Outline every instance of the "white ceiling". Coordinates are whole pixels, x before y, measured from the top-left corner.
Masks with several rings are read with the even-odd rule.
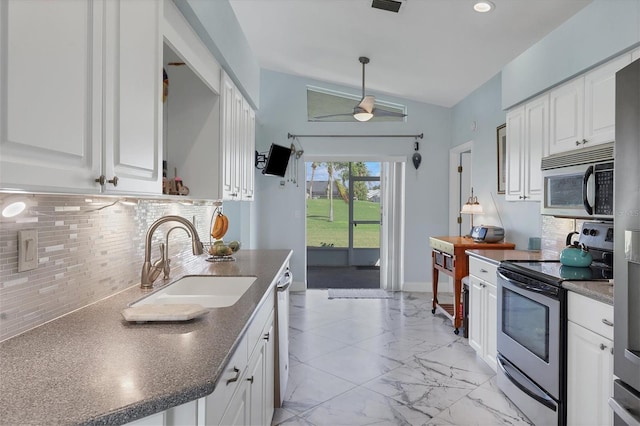
[[[448,107],[453,106],[500,71],[502,67],[588,4],[592,0],[492,0],[496,7],[492,12],[483,14],[472,11],[473,0],[404,0],[398,14],[371,8],[372,0],[229,0],[239,22],[262,68],[353,87],[355,95],[361,91],[361,66],[357,57],[366,55],[371,61],[366,67],[366,89],[371,91]]]

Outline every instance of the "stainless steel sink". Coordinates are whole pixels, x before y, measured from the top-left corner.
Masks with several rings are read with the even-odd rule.
[[[257,278],[254,276],[186,276],[167,286],[131,304],[132,307],[149,304],[198,304],[210,308],[228,307],[236,303],[240,298],[249,288]]]

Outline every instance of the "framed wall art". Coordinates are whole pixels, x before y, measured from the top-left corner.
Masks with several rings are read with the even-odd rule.
[[[505,194],[506,190],[506,144],[507,140],[506,135],[506,124],[501,124],[503,125],[497,127],[497,194]]]

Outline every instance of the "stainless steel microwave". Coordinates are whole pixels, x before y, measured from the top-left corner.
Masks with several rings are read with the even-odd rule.
[[[543,196],[541,204],[541,214],[560,217],[613,220],[614,216],[614,145],[612,143],[604,145],[557,154],[543,158],[542,162],[543,188]]]

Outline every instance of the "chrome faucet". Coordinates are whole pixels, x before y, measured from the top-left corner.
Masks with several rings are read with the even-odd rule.
[[[175,215],[168,215],[160,218],[153,222],[146,235],[145,244],[145,257],[141,274],[141,288],[145,289],[149,289],[153,287],[153,283],[164,269],[167,261],[164,244],[161,244],[161,259],[151,264],[151,250],[152,238],[155,231],[159,226],[167,222],[174,221],[182,224],[191,232],[192,246],[192,251],[194,255],[199,255],[203,253],[203,245],[199,238],[197,231],[192,223],[183,217]]]

